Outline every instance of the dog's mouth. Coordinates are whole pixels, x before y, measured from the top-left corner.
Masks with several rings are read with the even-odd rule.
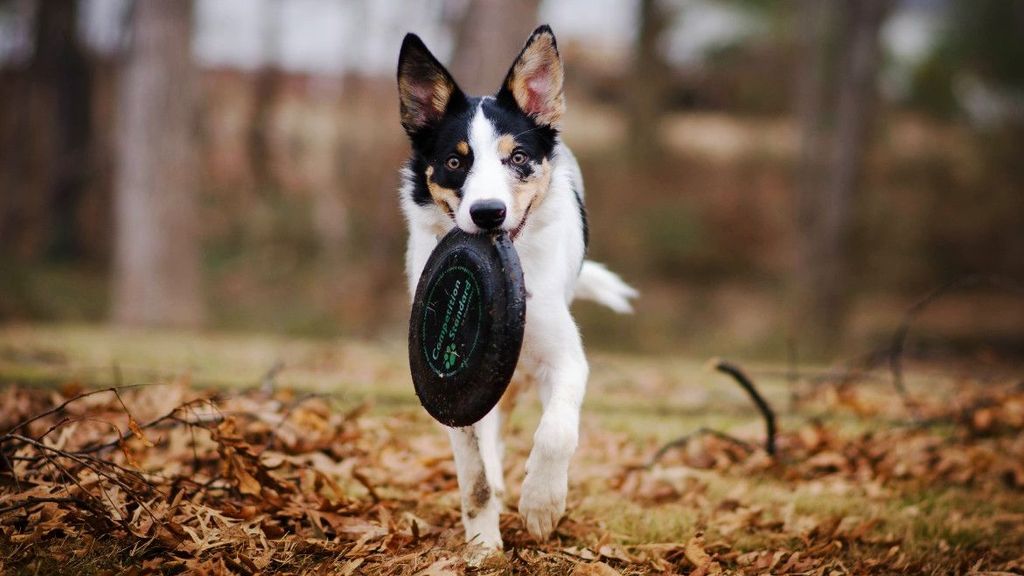
[[[510,237],[514,242],[518,236],[524,229],[528,221],[533,204],[532,200],[524,212],[523,216],[519,224],[515,228],[510,231]]]
[[[531,202],[527,207],[522,218],[516,227],[508,231],[510,237],[514,242],[520,234],[525,228],[527,224],[533,204],[532,200]],[[454,212],[449,208],[448,214],[451,219],[453,224],[458,228]],[[479,233],[485,233],[489,231],[484,230]]]

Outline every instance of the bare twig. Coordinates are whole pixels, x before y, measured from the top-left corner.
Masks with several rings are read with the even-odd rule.
[[[21,491],[22,488],[19,477],[11,460],[17,457],[10,457],[2,450],[0,450],[0,456],[4,465],[4,470],[9,471],[14,481],[17,490]]]
[[[352,473],[353,478],[366,488],[372,500],[376,503],[382,500],[367,477],[363,473],[358,470],[354,469]]]
[[[65,417],[54,424],[49,428],[41,435],[36,439],[41,440],[47,437],[50,433],[59,428],[72,421],[71,417]]]
[[[54,469],[58,475],[65,477],[78,488],[80,492],[96,503],[97,507],[96,510],[102,510],[102,503],[98,497],[86,490],[77,477],[69,471],[67,467],[54,460],[51,456],[44,451],[39,451],[42,456]],[[101,487],[102,492],[104,497],[109,503],[113,504],[105,490]],[[70,491],[66,484],[63,488],[70,498]]]
[[[51,502],[54,503],[63,503],[74,504],[78,506],[88,508],[88,503],[84,500],[72,497],[31,497],[7,506],[0,507],[0,515],[16,510],[30,507],[39,504]]]
[[[668,442],[659,448],[643,467],[648,468],[652,468],[665,454],[674,449],[684,447],[691,441],[702,436],[712,436],[733,444],[749,453],[755,451],[756,447],[747,442],[723,432],[705,427],[701,427],[695,431],[684,435]]]
[[[749,378],[737,365],[723,360],[716,360],[712,361],[714,369],[730,376],[749,394],[764,418],[766,427],[765,451],[770,455],[774,456],[776,452],[776,420],[774,412]]]
[[[902,365],[902,357],[907,337],[913,322],[928,306],[951,291],[957,290],[981,284],[988,284],[1018,294],[1024,294],[1024,287],[1012,280],[998,276],[990,275],[979,275],[975,274],[956,279],[931,291],[907,309],[900,324],[894,333],[888,352],[889,363],[893,386],[902,399],[904,405],[916,420],[918,415],[915,403],[911,399],[904,383]]]
[[[46,445],[31,438],[18,434],[9,434],[11,438],[32,446],[38,450],[51,453],[55,456],[71,460],[88,469],[124,490],[126,495],[142,507],[157,524],[163,524],[134,489],[118,477],[103,470],[97,464],[110,466],[130,475],[134,476],[149,488],[160,494],[156,487],[146,482],[137,471],[130,470],[114,463],[98,459],[87,455],[71,452]]]
[[[285,366],[284,362],[279,359],[278,358],[262,377],[260,381],[260,391],[268,395],[272,393],[276,386],[276,379],[280,372],[284,370]]]
[[[730,375],[744,388],[751,397],[766,421],[766,436],[764,448],[769,455],[774,456],[776,452],[776,425],[774,412],[756,388],[754,384],[738,366],[723,360],[713,359],[710,364],[715,370]],[[756,450],[755,446],[726,433],[713,429],[702,427],[695,431],[670,441],[658,449],[644,467],[651,468],[670,450],[685,446],[693,439],[704,436],[713,436],[737,446],[750,453]]]
[[[800,381],[800,374],[799,367],[797,343],[795,338],[791,336],[786,338],[787,350],[787,366],[786,377],[789,389],[789,410],[792,411],[797,405],[799,398],[797,387]]]
[[[25,420],[6,431],[4,435],[0,437],[0,442],[13,433],[36,421],[45,417],[59,412],[69,405],[81,399],[105,392],[116,392],[120,389],[127,389],[144,386],[143,384],[125,386],[104,388],[90,391],[79,394],[71,398],[52,408],[35,415]]]
[[[177,406],[167,413],[139,427],[144,431],[156,427],[168,421],[177,421],[191,426],[197,423],[182,419],[177,416],[178,412],[184,409],[189,409],[198,404],[208,403],[208,399],[204,398],[198,398]],[[106,443],[83,448],[79,452],[84,454],[88,454],[102,451],[117,447],[127,440],[134,436],[134,432],[130,429],[122,433],[117,438]]]
[[[275,448],[280,432],[289,419],[297,408],[306,402],[313,399],[324,398],[325,395],[318,393],[308,393],[297,398],[288,405],[281,416],[281,418],[272,431],[264,447],[267,450]]]

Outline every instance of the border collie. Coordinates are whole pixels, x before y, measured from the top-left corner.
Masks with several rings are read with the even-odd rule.
[[[590,299],[621,313],[631,312],[630,301],[638,293],[602,265],[584,259],[589,240],[582,179],[575,157],[559,138],[559,126],[565,109],[562,64],[553,33],[545,24],[534,31],[512,65],[500,89],[493,96],[471,97],[463,93],[445,68],[414,33],[405,36],[398,63],[401,122],[411,142],[411,157],[402,170],[401,204],[409,229],[406,263],[410,297],[414,294],[422,269],[439,239],[456,226],[468,233],[499,229],[509,232],[520,258],[528,294],[524,342],[515,380],[536,382],[544,410],[527,463],[518,509],[530,534],[541,540],[550,535],[565,512],[569,462],[577,446],[579,417],[589,371],[580,335],[569,309],[573,298]],[[503,507],[504,485],[500,431],[501,410],[497,407],[472,427],[447,429],[453,449],[462,506],[462,517],[471,558],[479,559],[503,547],[498,518]]]

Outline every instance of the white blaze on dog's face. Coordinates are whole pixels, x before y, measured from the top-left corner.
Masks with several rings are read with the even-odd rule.
[[[559,123],[564,110],[562,65],[554,37],[549,28],[543,26],[532,35],[511,67],[501,88],[493,97],[466,98],[445,69],[414,35],[407,36],[400,55],[398,75],[403,125],[411,140],[413,152],[408,166],[413,178],[413,199],[418,205],[439,210],[451,217],[459,228],[472,234],[491,229],[505,229],[515,238],[527,224],[530,211],[542,200],[550,185],[552,156],[557,139]]]

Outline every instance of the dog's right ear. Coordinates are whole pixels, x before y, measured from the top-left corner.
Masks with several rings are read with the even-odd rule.
[[[405,36],[399,56],[398,71],[398,83],[400,99],[401,123],[410,136],[424,128],[433,125],[442,117],[450,104],[465,97],[443,65],[435,58],[417,35],[410,33]]]
[[[496,96],[499,101],[513,102],[521,110],[540,124],[557,128],[565,109],[563,90],[564,71],[554,35],[550,27],[543,24],[533,32],[509,71],[503,84]]]

